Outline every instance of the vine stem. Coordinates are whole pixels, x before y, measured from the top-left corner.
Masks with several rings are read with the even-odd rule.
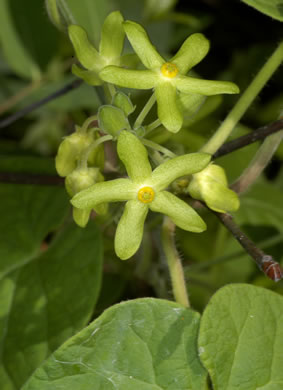
[[[249,165],[235,183],[232,184],[231,189],[232,189],[239,194],[247,190],[256,180],[260,175],[272,158],[278,147],[283,137],[283,131],[280,131],[279,133],[268,136],[262,144],[253,158]]]
[[[155,104],[156,100],[155,94],[152,94],[152,95],[147,102],[141,111],[136,120],[134,124],[133,128],[136,129],[142,124],[145,118],[153,106]]]
[[[4,128],[15,122],[31,112],[59,97],[64,95],[77,88],[80,87],[83,81],[78,79],[73,80],[73,81],[44,98],[29,105],[11,115],[1,121],[0,122],[0,129]]]
[[[184,305],[186,307],[190,307],[190,304],[187,292],[186,286],[183,269],[179,255],[175,246],[174,238],[175,228],[175,224],[167,217],[165,217],[162,228],[162,242],[164,251],[167,261],[172,284],[174,297],[177,303]]]
[[[160,119],[156,119],[156,120],[147,126],[146,127],[146,135],[147,135],[161,125],[161,123]]]
[[[87,163],[90,152],[101,144],[105,142],[113,139],[113,137],[112,136],[108,134],[109,135],[105,135],[99,138],[88,146],[88,147],[85,151],[80,161],[79,160],[79,165],[81,168],[85,168],[87,167]]]
[[[144,138],[140,138],[140,141],[146,146],[156,151],[158,151],[171,158],[177,157],[177,155],[168,149],[154,142]]]
[[[245,91],[216,132],[210,139],[202,148],[201,151],[207,153],[214,154],[219,147],[223,144],[235,127],[238,122],[242,117],[250,105],[273,74],[280,65],[283,60],[283,43],[282,41],[271,56],[263,66],[249,86]]]

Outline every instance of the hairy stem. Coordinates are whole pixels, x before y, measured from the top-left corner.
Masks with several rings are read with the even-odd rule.
[[[238,101],[216,132],[210,139],[203,147],[201,151],[209,153],[214,154],[218,148],[222,145],[233,130],[238,122],[242,117],[247,110],[250,105],[258,94],[268,81],[276,70],[280,65],[283,59],[283,42],[281,42],[277,48],[271,56],[263,66],[249,86],[242,95]]]
[[[165,217],[162,228],[162,242],[164,251],[167,261],[172,284],[174,297],[177,303],[184,305],[186,307],[190,307],[190,305],[185,282],[183,269],[179,255],[175,246],[174,238],[175,228],[175,224],[167,217]]]

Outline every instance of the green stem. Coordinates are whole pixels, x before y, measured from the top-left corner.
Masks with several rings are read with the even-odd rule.
[[[134,124],[133,128],[136,129],[141,126],[145,118],[153,106],[156,100],[155,94],[152,94],[152,95],[147,102],[138,116]]]
[[[255,181],[260,175],[270,161],[272,157],[276,151],[283,137],[283,131],[272,135],[265,139],[247,168],[244,171],[237,181],[230,187],[239,194],[247,190]]]
[[[88,129],[88,128],[92,122],[97,121],[97,115],[92,115],[94,116],[91,116],[85,120],[85,121],[81,127],[81,131],[82,133],[86,133]],[[98,127],[97,130],[99,130]]]
[[[175,224],[167,217],[165,217],[162,228],[162,240],[164,252],[167,260],[173,288],[173,292],[176,302],[181,304],[186,307],[190,307],[190,305],[185,282],[183,269],[180,258],[176,249],[174,239],[175,228]]]
[[[77,24],[75,19],[65,0],[57,0],[58,6],[61,13],[67,26],[71,25],[72,24]]]
[[[283,59],[283,42],[282,42],[263,66],[249,86],[245,91],[216,132],[206,144],[202,147],[201,151],[207,153],[214,154],[218,148],[222,145],[235,127],[238,122],[242,117],[247,110],[250,105],[271,77],[276,70],[280,65]]]
[[[152,141],[148,140],[144,138],[140,138],[140,141],[146,146],[154,150],[158,151],[171,158],[173,158],[177,156],[177,155],[168,149]]]
[[[112,100],[116,92],[116,89],[114,85],[109,83],[105,83],[107,84],[104,84],[104,91],[106,99],[106,100],[110,105],[112,102]]]
[[[146,135],[147,135],[155,129],[161,125],[161,123],[160,119],[156,119],[156,120],[147,126],[146,127]]]
[[[105,135],[96,140],[97,141],[92,142],[84,152],[79,162],[79,166],[82,168],[87,168],[87,163],[90,152],[101,144],[109,140],[113,139],[114,138],[110,135]]]

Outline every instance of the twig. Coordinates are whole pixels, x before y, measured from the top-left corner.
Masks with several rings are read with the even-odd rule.
[[[245,250],[253,259],[261,270],[265,273],[267,277],[276,282],[280,281],[283,277],[283,270],[279,264],[279,263],[274,260],[272,256],[266,254],[260,249],[256,246],[254,242],[249,239],[240,229],[235,223],[232,218],[229,214],[219,213],[214,213],[220,220],[227,229],[231,232],[234,237],[240,244]]]
[[[35,110],[49,102],[69,92],[74,89],[78,88],[82,83],[84,81],[77,79],[76,79],[62,88],[42,99],[25,107],[21,110],[18,111],[14,114],[6,118],[0,122],[0,129],[8,126],[26,115],[31,112]]]
[[[0,172],[0,182],[2,183],[25,184],[32,185],[63,186],[64,184],[64,179],[58,176],[52,175],[30,174],[22,173]]]
[[[229,187],[239,194],[240,194],[247,190],[257,179],[266,167],[272,158],[277,149],[280,144],[283,137],[283,131],[281,131],[266,138],[249,164],[245,169],[238,179]]]
[[[263,139],[270,135],[283,129],[283,119],[280,119],[269,124],[263,127],[261,127],[246,135],[240,137],[232,141],[226,143],[219,148],[213,155],[213,159],[215,159],[222,156],[244,147],[259,140]]]

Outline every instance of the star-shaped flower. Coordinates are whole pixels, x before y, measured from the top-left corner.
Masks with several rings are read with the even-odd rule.
[[[150,41],[146,32],[141,25],[131,21],[125,21],[123,25],[128,38],[136,53],[147,70],[131,70],[112,65],[104,68],[100,73],[100,78],[106,81],[123,87],[139,89],[154,89],[157,101],[158,109],[158,116],[163,125],[171,132],[178,132],[182,126],[183,120],[182,113],[178,104],[177,93],[192,94],[198,94],[207,96],[225,93],[230,94],[239,93],[239,88],[232,82],[204,80],[186,76],[188,71],[205,57],[209,49],[209,43],[203,34],[198,33],[194,34],[187,38],[175,56],[168,62],[164,60]]]
[[[70,39],[73,45],[77,57],[84,69],[74,64],[72,67],[72,72],[79,77],[91,85],[100,85],[104,82],[99,78],[99,73],[106,65],[123,65],[125,58],[130,63],[132,56],[127,55],[124,59],[121,57],[121,53],[123,49],[125,34],[122,24],[123,22],[123,17],[119,11],[116,11],[109,14],[105,20],[102,29],[99,51],[90,43],[86,31],[81,27],[77,25],[70,25],[68,30]]]
[[[90,209],[102,203],[109,202],[126,201],[125,209],[118,225],[115,237],[115,251],[122,260],[127,259],[136,253],[142,240],[145,217],[150,210],[168,215],[176,225],[185,230],[195,232],[201,232],[206,229],[206,225],[199,215],[186,203],[171,193],[165,190],[171,182],[182,176],[192,174],[200,171],[207,166],[210,160],[210,155],[205,153],[196,153],[188,154],[171,159],[160,165],[152,172],[146,149],[138,138],[130,132],[123,130],[118,137],[117,149],[119,157],[125,166],[129,177],[98,183],[77,194],[70,202],[79,209]]]

